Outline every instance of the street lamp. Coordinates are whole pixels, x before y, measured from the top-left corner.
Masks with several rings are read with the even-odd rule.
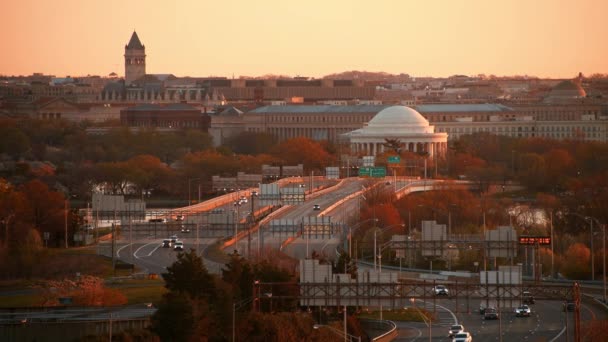
[[[378,221],[379,220],[375,218],[371,218],[360,222],[351,227],[350,225],[349,228],[348,240],[349,246],[349,256],[353,257],[352,256],[352,231],[353,231],[357,229],[363,224],[370,221],[374,221],[376,224]]]
[[[452,228],[451,230],[452,224],[451,215],[451,211],[448,206],[448,208],[446,212],[442,209],[437,208],[420,204],[418,206],[422,208],[423,207],[431,209],[434,213],[440,212],[443,213],[447,212],[448,219],[448,228],[447,233],[448,241],[451,234]],[[447,205],[450,206],[456,206],[456,204],[452,203],[451,203]]]
[[[191,190],[190,192],[191,186],[191,181],[195,180],[199,180],[200,181],[203,178],[199,177],[196,177],[198,178],[192,178],[188,179],[188,206],[192,205],[191,204]],[[201,193],[200,188],[200,182],[199,182],[198,191],[198,202],[200,202]]]
[[[233,306],[232,325],[232,341],[235,342],[236,340],[236,310],[242,308],[255,300],[252,296],[251,298],[247,298],[237,302],[233,302]]]
[[[314,330],[315,329],[326,328],[338,335],[344,337],[344,342],[353,341],[361,342],[361,336],[356,336],[352,335],[347,332],[347,308],[348,307],[344,306],[344,331],[341,331],[331,326],[318,324],[313,325]]]
[[[429,330],[429,341],[432,341],[432,323],[431,319],[426,317],[415,304],[415,298],[410,298],[410,302],[412,303],[412,307],[415,308],[422,318],[425,324],[428,326]],[[427,321],[428,318],[428,323]]]
[[[593,222],[595,221],[598,226],[603,227],[600,223],[596,218],[589,216],[584,216],[580,214],[576,213],[569,213],[575,216],[579,217],[590,223],[590,235],[591,267],[591,272],[592,280],[595,280],[594,251],[593,234]],[[603,264],[603,275],[604,281],[603,279],[604,289],[604,302],[606,302],[606,284],[605,261],[606,257],[605,252],[605,227],[603,228],[604,232],[603,247],[604,247],[603,258],[604,259]]]
[[[374,270],[378,270],[377,269],[376,257],[379,261],[380,259],[380,267],[379,271],[381,272],[381,255],[377,254],[377,234],[379,230],[381,234],[382,233],[387,230],[394,227],[399,226],[405,227],[405,224],[401,223],[402,224],[397,224],[388,226],[381,229],[375,229],[374,232]]]

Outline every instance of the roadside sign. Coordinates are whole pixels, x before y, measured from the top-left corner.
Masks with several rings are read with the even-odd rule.
[[[383,167],[363,167],[359,168],[359,176],[362,177],[375,177],[379,178],[387,176],[386,175],[386,169]]]
[[[398,156],[389,156],[388,159],[388,163],[400,163],[400,157]]]
[[[551,240],[550,236],[520,236],[519,239],[519,244],[522,245],[549,245],[551,244]]]

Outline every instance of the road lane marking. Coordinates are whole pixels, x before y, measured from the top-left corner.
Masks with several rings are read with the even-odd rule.
[[[120,257],[120,251],[126,247],[130,245],[131,244],[126,244],[128,245],[123,246],[117,250],[116,254],[119,259]]]
[[[142,246],[135,251],[133,255],[136,256],[134,257],[141,260],[142,259],[138,256],[137,255],[138,252],[145,247],[150,246],[148,245],[158,244],[158,242],[151,242],[153,243],[149,243]],[[148,255],[145,257],[149,256],[151,255]]]

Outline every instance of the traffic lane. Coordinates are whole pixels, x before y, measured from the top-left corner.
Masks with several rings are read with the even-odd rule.
[[[561,301],[537,301],[535,305],[531,305],[532,312],[530,317],[515,317],[514,309],[508,308],[501,309],[500,320],[484,320],[482,315],[478,311],[480,299],[469,300],[468,309],[466,300],[458,300],[458,309],[456,309],[456,299],[452,298],[441,301],[447,306],[451,308],[455,313],[458,319],[459,323],[464,325],[466,330],[471,333],[475,341],[495,341],[499,335],[499,331],[502,331],[504,341],[524,339],[535,339],[540,338],[550,340],[560,335],[564,325],[564,318],[565,316],[561,310]],[[466,312],[469,308],[470,313]]]
[[[161,273],[166,271],[166,268],[177,260],[177,251],[174,251],[172,247],[162,247],[162,239],[151,239],[143,241],[138,241],[132,244],[126,243],[118,243],[116,255],[121,261],[134,264],[147,273]],[[184,252],[192,249],[196,249],[196,238],[184,236],[178,236],[178,240],[184,241]],[[202,251],[216,241],[216,239],[211,238],[201,239],[198,244],[199,255]],[[218,267],[216,265],[206,261],[206,265],[210,266],[214,269]],[[111,256],[111,251],[106,255]]]
[[[307,240],[306,237],[299,237],[284,248],[283,252],[297,259],[305,259],[310,256],[315,252],[320,255],[325,255],[329,260],[334,260],[336,256],[335,251],[336,248],[340,243],[339,239],[335,238],[327,239],[311,238]]]

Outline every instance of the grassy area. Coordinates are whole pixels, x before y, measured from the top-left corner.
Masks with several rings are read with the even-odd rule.
[[[230,260],[230,258],[221,248],[224,242],[223,240],[220,240],[215,243],[207,248],[205,252],[205,257],[216,262],[224,264],[228,263]]]
[[[155,286],[135,287],[121,288],[120,291],[126,296],[128,300],[128,304],[148,303],[152,303],[157,304],[161,301],[162,295],[166,293],[167,289],[163,286],[164,282],[163,285]]]
[[[9,308],[26,307],[39,306],[42,300],[41,296],[34,294],[30,294],[26,295],[2,296],[0,296],[0,308]]]
[[[433,314],[429,312],[422,308],[419,308],[419,310],[412,308],[403,308],[405,309],[393,310],[382,310],[382,317],[384,320],[401,321],[413,321],[422,322],[424,321],[421,315],[421,313],[425,315],[427,319],[434,320]],[[360,318],[375,319],[380,319],[380,311],[371,311],[369,312],[364,312],[358,315]]]

